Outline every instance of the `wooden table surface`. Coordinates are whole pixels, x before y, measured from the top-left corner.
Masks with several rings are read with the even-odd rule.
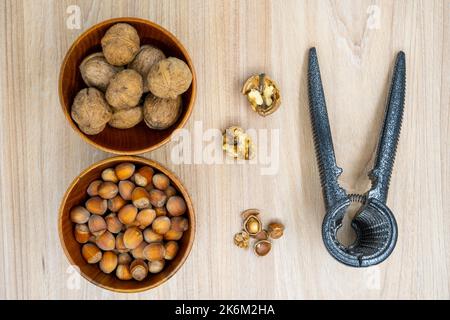
[[[77,298],[90,299],[276,298],[299,299],[450,298],[450,116],[449,111],[450,95],[450,1],[165,1],[77,1],[2,0],[0,6],[0,134],[0,298],[41,299]],[[189,191],[195,206],[198,224],[194,247],[186,263],[174,277],[159,288],[138,294],[117,294],[98,288],[73,273],[60,245],[57,228],[58,207],[68,185],[86,166],[113,155],[96,150],[84,142],[66,122],[58,100],[57,83],[60,64],[71,43],[85,30],[97,22],[120,15],[142,17],[162,25],[176,35],[189,51],[196,67],[198,82],[197,102],[186,128],[193,132],[196,125],[220,130],[234,124],[247,128],[269,129],[269,135],[279,133],[280,148],[272,160],[279,159],[278,169],[271,175],[261,175],[262,164],[177,164],[170,160],[175,141],[144,156],[161,162],[179,176]],[[345,169],[340,182],[351,192],[364,192],[369,186],[367,172],[371,168],[386,99],[390,69],[397,51],[405,50],[407,61],[407,94],[404,120],[388,202],[398,221],[399,236],[396,248],[387,261],[376,267],[357,269],[341,265],[327,253],[320,237],[324,209],[309,120],[306,78],[307,50],[312,46],[317,46],[338,164]],[[262,259],[234,246],[232,237],[240,228],[240,212],[248,208],[260,208],[264,221],[279,219],[287,226],[286,235],[276,242],[270,255]],[[264,71],[280,84],[283,101],[281,109],[264,119],[252,112],[239,90],[246,77]],[[80,29],[71,19],[80,12]]]

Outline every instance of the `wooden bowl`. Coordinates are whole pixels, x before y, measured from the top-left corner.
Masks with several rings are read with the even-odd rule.
[[[94,164],[82,172],[72,183],[66,192],[62,201],[59,212],[59,219],[58,223],[60,240],[65,253],[71,264],[78,267],[82,276],[91,282],[103,288],[119,292],[138,292],[157,287],[173,276],[183,264],[187,258],[193,245],[196,227],[194,209],[190,198],[186,190],[178,178],[171,172],[158,163],[150,160],[139,157],[127,156],[120,156],[109,158]],[[184,214],[189,221],[189,228],[178,242],[179,246],[179,250],[174,260],[167,261],[164,270],[157,274],[151,274],[143,281],[130,280],[126,281],[120,280],[113,274],[105,274],[99,269],[98,264],[88,264],[81,255],[81,245],[75,240],[73,232],[74,225],[69,216],[71,208],[82,203],[89,197],[86,192],[87,187],[92,181],[100,178],[103,170],[107,168],[114,167],[121,162],[131,162],[138,166],[147,165],[165,174],[170,178],[171,184],[185,200],[187,205],[187,212]]]
[[[174,35],[155,23],[137,18],[116,18],[99,23],[86,31],[72,44],[65,57],[60,70],[59,85],[59,95],[62,108],[67,119],[74,130],[78,132],[83,139],[94,146],[104,151],[118,154],[131,155],[144,153],[156,149],[169,141],[173,131],[184,126],[192,112],[196,95],[196,77],[193,63],[186,50]],[[186,62],[192,73],[192,83],[188,91],[182,95],[183,106],[182,113],[175,124],[164,130],[155,130],[148,128],[144,122],[130,129],[118,129],[108,126],[98,135],[87,135],[81,131],[71,117],[70,112],[73,101],[77,93],[87,86],[82,79],[79,67],[84,58],[90,54],[102,51],[101,44],[101,39],[109,27],[120,22],[128,23],[136,28],[141,40],[141,45],[150,44],[157,46],[168,56],[176,57]]]

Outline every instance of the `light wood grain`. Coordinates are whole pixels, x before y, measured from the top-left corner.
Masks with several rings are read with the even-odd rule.
[[[140,1],[67,1],[7,0],[0,3],[0,66],[0,191],[0,298],[40,299],[77,298],[85,299],[280,298],[441,298],[450,299],[450,145],[450,79],[448,75],[450,64],[450,1],[444,1]],[[185,265],[171,280],[159,288],[138,294],[119,294],[100,289],[81,279],[79,290],[68,288],[68,262],[59,243],[57,227],[58,207],[68,184],[85,168],[94,162],[112,156],[87,145],[67,124],[59,104],[57,86],[60,63],[71,43],[88,27],[105,19],[120,16],[136,16],[154,21],[174,33],[189,51],[197,70],[198,82],[197,102],[187,128],[193,130],[195,121],[203,121],[203,128],[224,128],[234,123],[247,128],[280,129],[280,166],[277,175],[262,176],[258,165],[175,165],[170,161],[171,143],[145,156],[164,164],[181,178],[191,195],[197,214],[197,235],[192,252]],[[396,52],[404,49],[407,59],[407,92],[404,122],[388,200],[399,226],[399,240],[392,256],[380,266],[367,269],[356,269],[343,266],[331,258],[323,246],[320,230],[324,209],[314,154],[307,105],[306,75],[307,51],[310,46],[317,46],[338,163],[344,170],[341,182],[350,192],[364,192],[368,186],[367,172],[371,166],[386,98],[389,72]],[[286,236],[275,243],[271,255],[260,259],[233,246],[232,235],[240,229],[239,212],[250,207],[260,208],[266,221],[272,218],[281,219],[287,226]],[[246,77],[264,70],[281,85],[283,100],[281,108],[271,116],[262,118],[252,112],[238,91]],[[82,15],[81,30],[69,30],[66,26],[68,5],[79,5]],[[378,6],[381,20],[378,28],[371,28],[368,6]]]

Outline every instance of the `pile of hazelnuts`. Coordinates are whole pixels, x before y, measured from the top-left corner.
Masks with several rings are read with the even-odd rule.
[[[82,245],[81,250],[82,255],[89,264],[98,264],[100,269],[107,274],[115,273],[118,279],[143,281],[150,273],[158,273],[162,271],[167,261],[173,260],[177,254],[179,247],[178,241],[183,237],[183,233],[189,228],[189,222],[185,215],[187,208],[185,200],[170,183],[170,179],[165,174],[155,172],[150,166],[143,166],[137,169],[134,164],[126,162],[118,165],[114,168],[108,168],[102,171],[100,179],[91,182],[86,191],[89,197],[85,202],[71,209],[70,218],[74,224],[74,238]]]

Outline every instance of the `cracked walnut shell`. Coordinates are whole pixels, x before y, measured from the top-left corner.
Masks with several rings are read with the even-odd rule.
[[[153,46],[149,45],[143,45],[140,49],[136,56],[133,60],[127,67],[136,71],[143,77],[144,85],[144,93],[149,91],[148,87],[148,83],[147,76],[149,72],[151,67],[156,63],[166,58],[165,54],[159,49]]]
[[[170,57],[156,63],[151,67],[147,77],[149,90],[156,96],[162,98],[171,98],[173,99],[187,91],[191,85],[192,79],[192,74],[187,64],[183,61],[174,57]]]
[[[178,119],[181,114],[182,109],[181,104],[181,96],[178,96],[174,99],[166,99],[157,97],[151,94],[148,94],[145,100],[143,109],[144,115],[144,120],[148,127],[152,129],[163,130],[173,125]]]
[[[109,63],[115,66],[123,66],[131,62],[140,49],[140,38],[135,28],[128,24],[124,23],[117,23],[108,29],[101,40],[102,47],[104,56]]]
[[[262,74],[253,76],[248,79],[245,83],[242,89],[242,93],[246,96],[253,110],[262,116],[266,116],[271,114],[276,111],[279,107],[281,103],[281,98],[279,89],[275,82],[263,73]]]
[[[113,76],[107,89],[105,95],[106,99],[111,106],[117,110],[126,109],[137,106],[140,100],[143,93],[143,81],[141,75],[137,72],[131,69],[127,69],[120,72]]]
[[[79,69],[84,82],[89,87],[95,87],[103,92],[105,92],[110,81],[113,76],[123,68],[114,66],[108,63],[104,57],[103,53],[99,52],[90,55],[84,59],[80,65]]]

